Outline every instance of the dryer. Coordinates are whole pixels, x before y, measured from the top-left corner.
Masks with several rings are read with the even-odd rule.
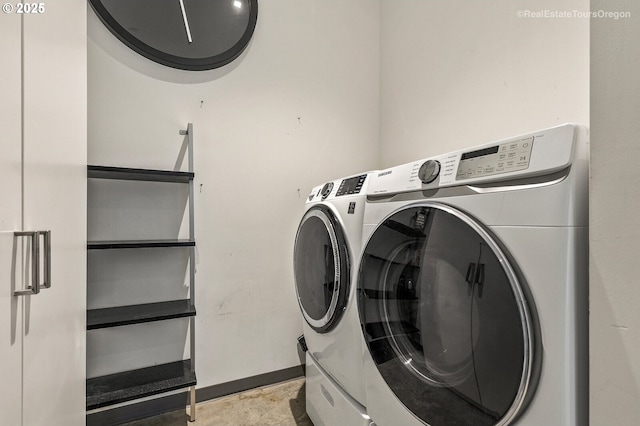
[[[377,426],[538,425],[581,426],[588,424],[588,134],[585,128],[569,124],[402,165],[378,172],[369,183],[363,228],[364,247],[358,278],[358,304],[365,343],[363,358],[367,413]]]
[[[328,425],[334,426],[336,419],[349,419],[348,425],[370,425],[364,406],[365,395],[362,374],[362,350],[363,341],[355,298],[355,280],[362,247],[362,227],[367,185],[372,173],[363,173],[332,181],[315,187],[308,196],[305,210],[296,233],[294,251],[294,275],[298,302],[304,319],[303,330],[307,348],[307,385],[306,389],[307,411],[315,426]]]

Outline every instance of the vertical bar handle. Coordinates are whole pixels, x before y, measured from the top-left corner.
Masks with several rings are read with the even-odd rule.
[[[41,287],[47,288],[51,288],[51,231],[49,230],[47,231],[39,231],[39,234],[43,235],[44,251],[43,267],[44,271],[44,280]]]
[[[31,284],[27,286],[25,290],[18,290],[14,291],[14,296],[34,295],[39,294],[41,287],[46,288],[51,288],[51,231],[15,231],[13,237],[26,237],[30,238],[31,248]],[[44,273],[44,282],[40,284],[40,236],[43,235],[44,253],[43,265]]]
[[[18,290],[14,291],[14,296],[33,295],[38,294],[40,290],[39,263],[39,236],[37,231],[18,231],[14,233],[14,238],[19,237],[26,237],[30,239],[31,257],[31,283],[23,290]]]

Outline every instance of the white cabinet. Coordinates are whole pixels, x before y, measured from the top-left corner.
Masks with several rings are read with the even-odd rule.
[[[21,320],[23,303],[13,295],[12,283],[14,251],[13,244],[13,231],[21,229],[21,111],[20,20],[17,16],[0,16],[0,52],[3,64],[0,68],[0,80],[2,87],[2,95],[0,99],[0,123],[2,130],[0,141],[0,191],[2,202],[0,209],[0,310],[2,314],[0,321],[0,344],[2,349],[0,363],[0,375],[4,383],[0,405],[0,423],[21,425],[21,367],[22,324]]]
[[[0,13],[0,123],[2,131],[0,139],[0,286],[0,375],[3,381],[0,402],[0,425],[80,425],[85,423],[86,195],[86,3],[81,0],[45,3],[43,14]],[[28,238],[14,236],[14,231],[51,231],[50,288],[42,289],[38,295],[15,296],[13,292],[29,285],[32,260]]]

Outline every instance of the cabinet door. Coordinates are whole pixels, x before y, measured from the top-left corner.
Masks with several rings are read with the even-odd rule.
[[[85,424],[86,206],[86,5],[82,0],[46,4],[44,14],[4,14],[0,18],[3,65],[0,69],[3,91],[0,103],[3,129],[0,180],[3,202],[0,214],[0,274],[2,312],[7,318],[1,321],[3,396],[0,400],[0,424],[40,425],[51,424],[80,425]],[[13,297],[14,286],[23,286],[19,275],[29,261],[13,238],[14,230],[51,230],[51,288],[43,289],[36,295]]]
[[[0,196],[2,200],[0,210],[0,316],[0,376],[3,382],[0,400],[0,424],[15,425],[21,424],[21,390],[22,379],[21,375],[22,321],[21,300],[13,295],[15,261],[13,232],[21,229],[21,65],[20,16],[0,14],[0,55],[2,62],[0,69],[0,125],[2,129],[0,140]]]
[[[83,0],[46,3],[47,8],[42,15],[24,15],[23,91],[24,125],[23,129],[24,223],[25,230],[51,230],[51,286],[25,303],[25,319],[28,323],[24,339],[24,425],[50,424],[53,418],[57,424],[80,425],[85,423],[86,351],[86,126],[87,121],[86,4]]]

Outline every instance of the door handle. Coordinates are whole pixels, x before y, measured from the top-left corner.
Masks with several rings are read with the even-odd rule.
[[[44,250],[44,258],[43,262],[44,276],[44,282],[40,285],[44,288],[51,288],[51,231],[49,230],[47,231],[39,231],[39,234],[43,236]]]
[[[16,231],[13,238],[24,237],[29,237],[31,244],[31,284],[27,286],[25,290],[18,290],[14,291],[14,296],[34,295],[39,294],[41,288],[51,288],[51,231]],[[42,235],[44,254],[42,261],[42,266],[44,278],[41,284],[40,256],[41,248],[40,241]]]

